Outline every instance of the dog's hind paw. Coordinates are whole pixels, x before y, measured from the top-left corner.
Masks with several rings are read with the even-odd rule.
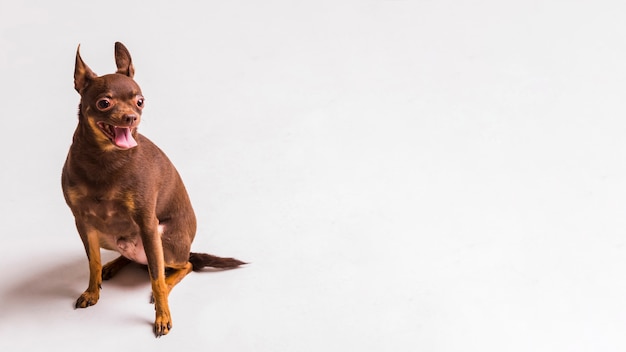
[[[102,268],[102,280],[108,280],[115,276],[119,271],[131,262],[130,260],[122,256],[121,256],[106,264]]]

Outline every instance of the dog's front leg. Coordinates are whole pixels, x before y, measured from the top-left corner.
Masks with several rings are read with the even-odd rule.
[[[158,337],[168,334],[172,327],[172,321],[169,309],[168,300],[168,295],[169,291],[165,279],[165,268],[163,246],[160,234],[158,232],[158,221],[155,216],[149,220],[143,221],[141,234],[146,254],[156,314],[154,329],[155,335]]]
[[[99,243],[98,232],[94,229],[76,220],[77,228],[83,242],[89,262],[89,284],[87,289],[77,300],[75,304],[75,308],[85,308],[96,304],[99,298],[99,293],[102,281],[102,274],[101,257]]]

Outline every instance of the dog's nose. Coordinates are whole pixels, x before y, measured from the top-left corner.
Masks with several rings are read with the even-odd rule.
[[[123,116],[124,120],[127,124],[132,124],[137,121],[138,118],[137,115],[133,114],[127,114]]]

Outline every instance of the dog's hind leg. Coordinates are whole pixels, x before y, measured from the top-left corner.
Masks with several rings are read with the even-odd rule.
[[[167,289],[167,296],[172,291],[173,287],[177,284],[187,275],[191,272],[193,268],[192,264],[188,262],[181,267],[168,267],[166,271],[166,276],[165,281]],[[149,303],[155,303],[154,295],[152,295]]]
[[[120,270],[132,261],[123,256],[119,256],[119,257],[109,262],[103,266],[102,271],[102,280],[108,280],[114,277]]]
[[[172,290],[174,286],[180,282],[185,276],[192,272],[193,268],[192,263],[188,262],[179,268],[168,268],[167,276],[165,280],[168,290],[168,294]]]

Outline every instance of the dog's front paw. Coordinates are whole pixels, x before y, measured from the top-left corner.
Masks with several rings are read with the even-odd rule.
[[[77,300],[75,304],[75,308],[85,308],[96,304],[99,298],[99,292],[95,292],[85,291]]]
[[[159,315],[157,314],[154,327],[154,331],[157,338],[161,337],[162,336],[168,334],[172,327],[172,323],[171,318],[168,314],[163,314]]]

